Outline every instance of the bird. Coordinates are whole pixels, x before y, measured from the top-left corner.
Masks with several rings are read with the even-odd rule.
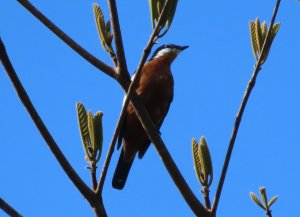
[[[174,82],[171,70],[171,63],[175,60],[179,53],[190,46],[180,46],[172,44],[166,44],[157,48],[150,59],[145,64],[138,79],[136,87],[136,92],[145,106],[153,122],[157,128],[159,130],[168,112],[171,103],[173,99],[174,87]],[[144,155],[151,143],[139,120],[131,103],[130,102],[126,109],[125,117],[119,134],[117,148],[119,149],[123,142],[123,146],[120,155],[113,177],[112,184],[113,188],[120,190],[124,188],[130,169],[137,153],[140,160]],[[131,78],[133,79],[135,75]]]

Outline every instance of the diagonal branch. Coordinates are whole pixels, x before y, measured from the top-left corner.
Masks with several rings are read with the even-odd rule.
[[[100,60],[83,48],[71,38],[52,22],[44,15],[32,5],[29,1],[25,0],[16,0],[23,6],[39,20],[57,36],[81,56],[97,68],[109,76],[113,78],[116,78],[116,74],[114,69]]]
[[[0,199],[0,209],[1,209],[7,214],[12,217],[22,217],[22,215],[20,214],[11,206],[1,198]]]
[[[221,175],[217,189],[215,198],[212,209],[212,212],[215,216],[217,209],[218,205],[221,195],[222,190],[226,175],[230,160],[234,146],[237,135],[242,118],[243,114],[249,98],[253,89],[255,85],[257,76],[259,72],[261,69],[261,64],[263,59],[262,57],[267,48],[267,43],[269,40],[271,33],[275,20],[280,4],[281,0],[277,0],[276,5],[275,5],[269,29],[262,48],[259,58],[256,63],[255,66],[252,76],[248,84],[242,101],[238,112],[236,117],[234,126],[229,144],[223,167]]]
[[[126,110],[130,101],[131,97],[135,90],[135,87],[137,83],[139,76],[146,61],[156,40],[158,33],[159,35],[160,29],[160,25],[163,20],[161,18],[164,13],[165,13],[167,4],[171,0],[167,0],[163,8],[155,29],[154,29],[152,34],[145,48],[134,77],[128,89],[127,94],[125,97],[120,115],[116,127],[115,131],[113,135],[112,139],[102,171],[100,179],[97,190],[97,195],[101,195],[108,168],[110,163],[111,158],[114,151],[115,145],[116,142],[121,129],[122,123],[123,123],[126,112]]]
[[[119,22],[118,13],[115,0],[108,0],[108,5],[109,5],[111,21],[113,29],[114,40],[115,42],[117,59],[118,65],[117,72],[119,76],[124,76],[128,78],[130,77],[129,74],[127,66],[126,61],[123,43],[120,26]]]
[[[59,163],[70,179],[77,188],[81,193],[89,202],[92,201],[93,196],[92,192],[89,188],[78,175],[72,167],[64,155],[46,127],[32,103],[29,97],[19,79],[10,61],[3,43],[0,37],[0,59],[19,97],[32,119],[42,136],[46,142],[51,151],[54,155]]]
[[[188,185],[177,166],[172,158],[165,145],[156,127],[152,121],[150,116],[142,102],[140,100],[138,96],[134,93],[131,100],[132,103],[140,121],[141,121],[142,125],[145,130],[151,141],[155,147],[165,166],[170,175],[186,202],[190,207],[196,216],[200,216],[205,217],[210,215],[199,201]]]

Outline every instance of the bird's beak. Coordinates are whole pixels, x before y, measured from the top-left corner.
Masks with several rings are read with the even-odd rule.
[[[182,51],[189,47],[190,46],[181,46],[180,49]]]

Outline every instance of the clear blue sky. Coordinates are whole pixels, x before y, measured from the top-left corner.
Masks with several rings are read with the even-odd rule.
[[[213,198],[237,111],[246,86],[252,72],[254,63],[249,37],[248,21],[257,17],[270,21],[275,1],[179,1],[177,12],[171,29],[165,37],[159,40],[159,44],[172,43],[191,46],[179,56],[172,66],[175,82],[175,97],[168,115],[161,130],[162,136],[177,164],[192,189],[202,201],[200,186],[194,173],[191,151],[191,138],[205,136],[209,144],[213,160],[215,175],[211,193]],[[263,212],[249,200],[249,191],[257,192],[260,186],[266,186],[269,196],[279,195],[279,199],[273,207],[273,216],[284,216],[295,217],[299,215],[297,209],[300,200],[299,177],[299,162],[300,146],[299,141],[300,105],[299,94],[300,48],[299,37],[300,3],[295,0],[283,1],[277,19],[282,25],[269,56],[261,72],[243,118],[218,211],[219,216],[241,216],[245,217],[264,216]],[[85,161],[77,124],[75,103],[79,101],[94,112],[101,110],[104,114],[104,148],[99,167],[100,170],[122,105],[123,92],[116,82],[86,62],[55,36],[15,1],[3,0],[0,9],[0,34],[18,74],[42,118],[62,150],[81,177],[90,185],[90,175]],[[92,210],[58,165],[15,93],[2,67],[0,67],[0,98],[1,102],[0,149],[0,195],[25,216],[35,217],[94,216]],[[120,192],[111,188],[111,179],[120,152],[115,152],[104,188],[104,203],[109,216],[147,217],[154,216],[171,217],[193,216],[165,169],[155,150],[152,146],[142,161],[136,159],[124,190]],[[92,1],[42,1],[32,0],[33,4],[85,48],[107,63],[111,64],[109,57],[101,48],[93,18]],[[147,1],[117,1],[128,66],[132,74],[135,69],[151,32],[150,16]],[[100,1],[107,19],[106,1]],[[0,210],[0,216],[6,215]]]

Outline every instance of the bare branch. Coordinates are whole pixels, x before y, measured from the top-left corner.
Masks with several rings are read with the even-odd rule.
[[[108,168],[110,164],[111,158],[113,154],[115,148],[115,144],[116,142],[121,129],[122,124],[121,124],[123,121],[125,116],[125,112],[122,111],[125,110],[123,111],[127,110],[124,108],[127,108],[123,106],[122,110],[117,123],[116,128],[114,132],[110,146],[107,154],[103,168],[101,173],[100,180],[97,187],[96,194],[99,196],[101,196],[105,180],[107,174]]]
[[[22,217],[22,215],[20,214],[11,206],[1,198],[0,199],[0,209],[1,209],[7,214],[12,217]]]
[[[203,206],[199,201],[188,185],[175,163],[162,140],[156,127],[153,123],[150,116],[142,102],[140,100],[138,96],[134,93],[132,97],[131,101],[137,114],[139,119],[142,123],[142,125],[155,147],[165,166],[170,175],[183,197],[192,210],[196,216],[210,216],[210,214]]]
[[[19,97],[32,119],[41,134],[51,151],[54,155],[59,163],[70,179],[77,188],[81,193],[89,202],[92,201],[93,194],[89,187],[88,187],[78,175],[68,161],[62,152],[43,122],[38,113],[34,107],[29,97],[19,79],[10,61],[3,43],[0,38],[0,59]]]
[[[32,5],[29,1],[25,0],[16,0],[22,5],[32,14],[39,20],[56,35],[69,46],[81,56],[97,68],[108,75],[113,78],[116,78],[117,76],[114,69],[100,60],[83,48],[65,33],[52,22],[44,15]]]
[[[204,186],[203,187],[203,188],[201,192],[202,192],[205,204],[206,209],[210,210],[211,208],[211,204],[209,196],[210,191],[208,187]]]
[[[118,70],[117,72],[119,76],[124,76],[130,78],[126,62],[126,60],[123,43],[120,27],[118,15],[118,13],[115,0],[108,0],[108,5],[109,5],[111,21],[113,29],[113,34],[116,48],[116,52],[118,65]]]
[[[236,117],[234,126],[229,144],[223,167],[221,175],[217,189],[215,198],[212,209],[212,213],[215,215],[216,213],[221,194],[226,175],[230,160],[231,156],[234,146],[236,138],[245,108],[247,104],[248,100],[255,85],[257,76],[259,72],[261,69],[261,65],[263,58],[262,58],[264,53],[267,48],[267,43],[265,42],[269,41],[271,31],[272,31],[275,20],[280,4],[281,0],[277,0],[273,13],[271,20],[270,27],[267,33],[259,58],[256,63],[255,66],[252,76],[248,84],[242,101],[238,112]]]
[[[97,168],[96,163],[97,162],[92,162],[91,165],[90,169],[92,182],[92,187],[95,192],[97,188],[98,183],[97,185],[96,170]]]
[[[98,198],[95,194],[95,199],[94,201],[95,203],[93,207],[95,213],[97,217],[107,217],[106,211],[103,205],[103,201],[101,196],[101,198]]]

